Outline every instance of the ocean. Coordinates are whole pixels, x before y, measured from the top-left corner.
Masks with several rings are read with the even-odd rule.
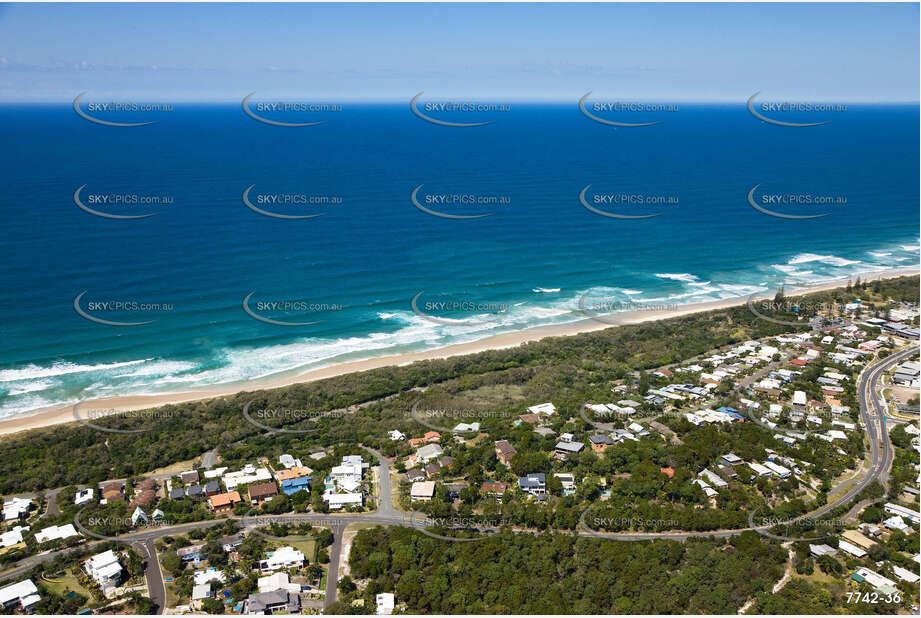
[[[155,118],[156,124],[131,128],[100,126],[77,116],[70,105],[0,105],[3,228],[0,258],[0,418],[99,397],[177,392],[470,341],[504,332],[583,319],[578,302],[586,295],[625,309],[694,303],[811,284],[857,274],[919,264],[918,106],[850,105],[827,125],[803,128],[782,127],[756,120],[743,105],[684,105],[653,126],[622,128],[591,121],[573,104],[512,104],[507,112],[470,114],[493,124],[462,128],[431,124],[413,115],[406,104],[351,104],[321,116],[325,124],[298,128],[273,126],[249,118],[237,104],[176,104],[170,112],[130,114],[132,120]],[[803,220],[770,216],[752,206],[747,198],[752,189],[756,205],[773,212],[828,216]],[[150,217],[115,220],[103,214]],[[299,220],[264,215],[317,216]]]

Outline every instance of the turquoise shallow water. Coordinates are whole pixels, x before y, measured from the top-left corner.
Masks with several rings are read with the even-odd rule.
[[[741,296],[787,283],[787,287],[918,263],[917,106],[850,106],[822,128],[792,129],[761,123],[740,106],[682,106],[661,125],[631,129],[606,127],[583,117],[575,106],[516,105],[487,126],[461,129],[428,124],[412,115],[406,105],[347,105],[321,126],[293,129],[268,126],[246,117],[237,106],[179,106],[153,126],[126,129],[95,126],[64,106],[0,106],[4,187],[0,200],[5,222],[0,254],[0,417],[104,396],[180,391],[387,354],[437,347],[543,324],[581,319],[577,303],[584,294],[616,306],[679,304]],[[832,214],[818,219],[790,220],[764,215],[748,205],[747,194],[757,184],[755,202],[785,213]],[[770,195],[834,196],[828,206],[777,204]],[[161,205],[102,203],[107,194],[168,197]],[[74,192],[81,186],[81,204],[107,214],[159,214],[141,219],[121,220],[94,216],[75,205]],[[616,214],[661,216],[631,220],[599,216],[581,205],[578,194],[591,183],[585,198],[593,207]],[[278,214],[324,216],[295,220],[266,217],[246,207],[241,196],[249,186],[252,206]],[[447,219],[425,213],[412,203],[410,194],[421,185],[416,201],[428,210],[463,216],[493,213],[477,219]],[[640,196],[660,204],[606,204],[602,196]],[[147,322],[137,326],[104,325],[77,313],[74,300],[84,292],[76,306],[91,317],[116,322]],[[252,314],[289,325],[263,322],[243,310],[249,294]],[[324,204],[300,204],[297,197],[326,199]],[[294,196],[295,203],[272,203],[272,196]]]

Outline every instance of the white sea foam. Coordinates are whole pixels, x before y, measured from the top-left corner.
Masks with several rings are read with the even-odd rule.
[[[124,362],[90,365],[84,365],[61,361],[53,363],[49,368],[31,364],[21,368],[14,369],[0,370],[0,382],[14,381],[44,378],[86,372],[101,371],[148,362],[153,359],[144,359]]]
[[[858,260],[850,260],[832,255],[823,255],[811,253],[804,253],[796,256],[787,262],[792,265],[813,262],[818,262],[834,266],[847,266],[862,263]]]
[[[657,273],[655,276],[660,278],[678,281],[689,282],[693,282],[698,280],[698,277],[692,274],[688,273]]]
[[[532,289],[533,292],[538,293],[553,293],[560,292],[560,288],[541,288],[540,287]]]

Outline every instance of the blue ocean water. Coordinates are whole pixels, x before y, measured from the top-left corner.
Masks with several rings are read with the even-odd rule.
[[[97,397],[184,391],[389,354],[439,347],[533,326],[584,319],[577,302],[587,292],[630,303],[684,304],[746,295],[785,283],[788,287],[919,263],[918,106],[850,106],[828,125],[799,129],[763,124],[740,105],[683,105],[661,125],[619,129],[590,121],[572,105],[514,105],[487,127],[461,128],[432,125],[414,116],[406,105],[346,105],[319,127],[283,128],[255,122],[237,105],[180,105],[145,127],[113,128],[87,122],[68,105],[0,105],[3,231],[0,246],[0,417]],[[801,221],[760,214],[746,200],[755,185],[760,193],[831,195],[847,199],[828,207],[767,206],[777,211],[831,215]],[[603,217],[582,207],[578,195],[590,183],[589,193],[674,197],[664,205],[626,206],[618,213],[662,215],[632,220]],[[173,202],[154,206],[89,204],[90,196],[110,194],[169,196]],[[256,195],[340,196],[341,203],[318,205],[256,203]],[[440,205],[430,195],[497,196],[503,199],[491,205]],[[325,215],[300,221],[263,216],[244,206],[242,192],[253,185],[251,202],[273,213]],[[107,213],[159,214],[125,221],[95,216],[75,205],[74,192],[83,185],[83,204]],[[93,302],[160,303],[155,311],[108,311]],[[493,215],[473,219],[447,219],[424,213],[409,200],[418,185],[421,205],[441,213]],[[285,300],[321,305],[313,311],[281,311],[263,303]],[[104,325],[77,314],[74,299],[85,292],[77,304],[84,312],[113,322],[151,321],[139,326]],[[289,327],[260,321],[243,311],[243,299],[252,293],[250,309],[272,320],[308,323]]]

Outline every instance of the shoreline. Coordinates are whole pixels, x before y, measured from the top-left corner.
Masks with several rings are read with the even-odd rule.
[[[87,407],[94,406],[118,412],[155,408],[161,406],[217,398],[245,392],[278,388],[334,377],[350,373],[392,366],[404,366],[418,361],[440,359],[492,350],[506,349],[548,337],[576,335],[624,325],[636,324],[743,305],[747,303],[750,295],[719,300],[693,303],[674,308],[649,311],[630,311],[619,314],[615,323],[606,323],[590,318],[561,324],[545,325],[487,337],[475,341],[415,352],[383,356],[357,361],[351,361],[285,375],[227,384],[201,390],[151,395],[129,395],[83,401],[81,405]],[[73,404],[68,406],[40,409],[7,419],[0,420],[0,436],[76,421]],[[798,296],[842,287],[858,277],[865,282],[919,274],[919,268],[914,266],[897,269],[857,274],[850,277],[807,286],[789,294]],[[773,292],[752,297],[758,300],[773,298]]]

